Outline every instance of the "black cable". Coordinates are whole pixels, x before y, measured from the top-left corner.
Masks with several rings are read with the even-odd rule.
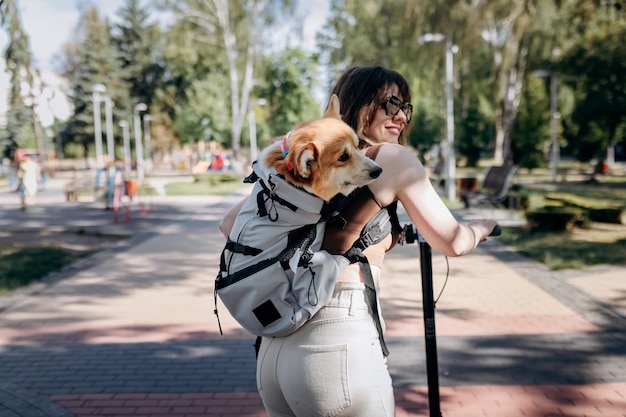
[[[448,281],[450,269],[448,257],[446,256],[444,256],[446,263],[446,274],[443,286],[442,287],[440,292],[434,301],[435,307],[444,290]]]

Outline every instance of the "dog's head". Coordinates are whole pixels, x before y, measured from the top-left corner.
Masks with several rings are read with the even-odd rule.
[[[263,162],[273,167],[290,182],[297,186],[301,187],[327,201],[338,194],[347,195],[355,189],[369,183],[379,176],[382,170],[374,161],[364,155],[358,147],[358,137],[352,128],[341,120],[338,97],[333,94],[328,108],[322,118],[302,123],[268,151]]]

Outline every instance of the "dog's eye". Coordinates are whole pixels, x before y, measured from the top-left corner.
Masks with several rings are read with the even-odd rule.
[[[341,162],[345,162],[349,160],[349,154],[346,152],[344,152],[339,158],[338,160]]]

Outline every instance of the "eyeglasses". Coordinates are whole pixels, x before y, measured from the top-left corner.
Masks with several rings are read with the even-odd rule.
[[[381,107],[385,110],[387,116],[396,116],[401,109],[406,117],[406,122],[407,124],[411,121],[413,108],[412,104],[408,102],[403,102],[397,97],[392,95],[385,100],[381,103]]]

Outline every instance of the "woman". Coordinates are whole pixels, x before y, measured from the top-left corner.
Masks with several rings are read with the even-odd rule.
[[[281,338],[264,338],[261,344],[257,366],[257,385],[269,417],[298,416],[333,416],[376,417],[393,416],[395,407],[391,380],[376,325],[367,303],[361,270],[357,264],[352,264],[338,277],[333,300],[293,335]],[[490,234],[497,223],[492,220],[474,221],[466,225],[458,223],[432,186],[423,166],[411,150],[403,146],[412,113],[408,83],[399,73],[377,66],[351,68],[340,77],[330,93],[339,96],[342,118],[357,132],[364,150],[384,169],[380,177],[357,194],[342,214],[346,222],[328,223],[323,247],[333,254],[348,249],[365,223],[382,208],[392,206],[400,200],[414,224],[435,251],[448,256],[458,256],[468,253]],[[376,286],[381,284],[381,268],[384,255],[396,242],[390,234],[382,241],[365,250]],[[219,225],[227,236],[234,215],[231,211]]]

